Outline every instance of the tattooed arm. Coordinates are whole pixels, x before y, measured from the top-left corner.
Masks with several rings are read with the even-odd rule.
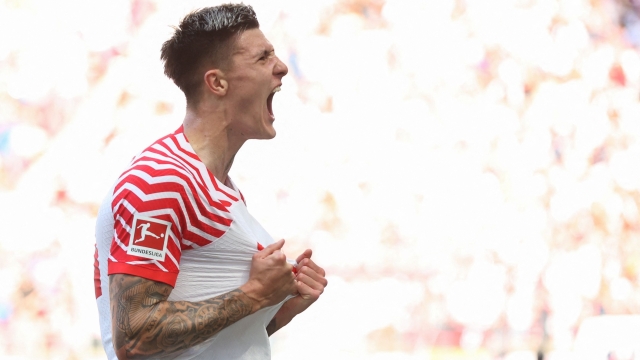
[[[254,301],[239,288],[228,293],[204,301],[196,302],[177,301],[173,302],[166,301],[172,289],[169,285],[130,275],[116,274],[110,276],[111,311],[113,319],[113,343],[120,359],[175,352],[198,344],[211,337],[224,328],[254,312]]]
[[[109,276],[110,301],[112,321],[112,333],[114,348],[119,359],[143,359],[174,353],[196,345],[210,338],[226,327],[264,307],[274,305],[296,291],[296,287],[290,265],[286,264],[286,258],[279,250],[285,242],[281,241],[265,248],[254,256],[248,282],[235,290],[207,300],[197,302],[179,301],[167,301],[172,289],[170,285],[130,275],[114,274]]]

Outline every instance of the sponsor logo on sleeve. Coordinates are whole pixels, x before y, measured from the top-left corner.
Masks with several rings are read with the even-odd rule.
[[[161,220],[148,217],[139,216],[136,214],[134,218],[130,240],[127,252],[127,254],[155,260],[164,261],[167,250],[166,249],[171,223],[166,221]]]

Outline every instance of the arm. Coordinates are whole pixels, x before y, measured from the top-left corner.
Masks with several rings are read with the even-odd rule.
[[[295,292],[295,284],[290,265],[286,263],[286,258],[279,250],[285,242],[282,241],[271,245],[253,256],[249,280],[246,284],[228,293],[206,300],[197,302],[179,301],[167,301],[172,289],[169,285],[135,276],[120,274],[110,275],[110,291],[113,344],[119,359],[146,358],[173,353],[196,345],[210,338],[226,327],[264,307],[273,305],[281,301],[288,295]]]
[[[124,359],[175,352],[198,344],[211,337],[227,326],[256,311],[256,303],[240,288],[208,300],[197,302],[178,301],[174,302],[166,301],[172,289],[169,285],[130,275],[116,274],[110,276],[109,282],[111,301],[113,343],[119,359]]]
[[[298,257],[298,272],[296,278],[296,288],[299,295],[286,301],[266,327],[269,337],[278,330],[288,324],[295,316],[304,311],[320,297],[328,283],[325,277],[325,271],[310,259],[312,251],[308,249]]]

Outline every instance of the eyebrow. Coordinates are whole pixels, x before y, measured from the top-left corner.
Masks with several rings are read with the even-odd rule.
[[[255,57],[258,58],[259,58],[262,56],[267,56],[271,53],[276,51],[275,50],[272,46],[271,48],[267,47],[261,51],[256,53]]]

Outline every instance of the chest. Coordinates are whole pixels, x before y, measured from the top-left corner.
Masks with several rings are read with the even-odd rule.
[[[230,210],[232,222],[224,234],[211,243],[205,246],[184,250],[181,255],[179,275],[174,289],[169,300],[179,300],[198,301],[222,294],[232,290],[242,285],[248,280],[252,257],[258,250],[258,243],[264,246],[273,243],[273,239],[268,233],[248,211],[243,202],[239,201],[231,205]]]

